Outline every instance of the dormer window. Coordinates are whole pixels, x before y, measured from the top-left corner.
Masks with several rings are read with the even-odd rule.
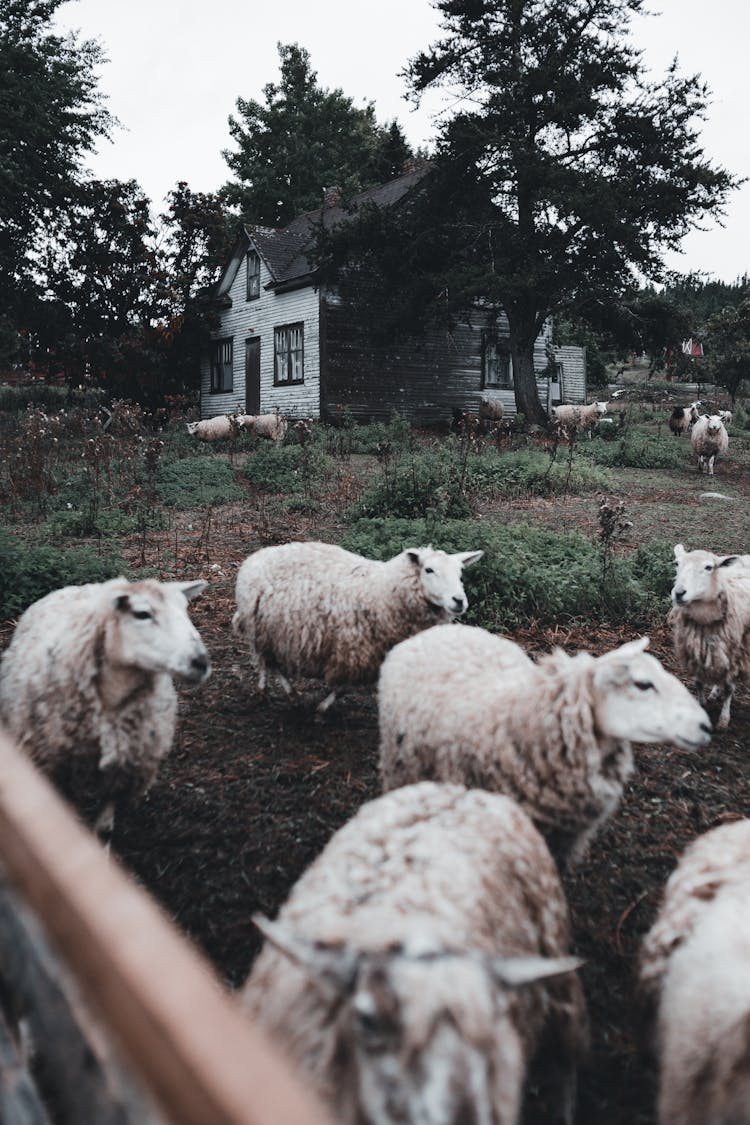
[[[259,298],[260,294],[260,258],[258,254],[255,250],[249,250],[246,255],[246,300],[250,301]]]

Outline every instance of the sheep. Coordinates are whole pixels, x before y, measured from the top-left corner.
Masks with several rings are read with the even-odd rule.
[[[568,438],[578,429],[586,429],[590,439],[592,430],[607,411],[607,402],[597,402],[587,405],[563,404],[552,408],[552,421],[560,434]]]
[[[210,663],[204,644],[188,616],[186,603],[206,589],[206,581],[166,582],[146,579],[132,583],[121,577],[109,581],[58,589],[31,605],[20,617],[10,644],[0,663],[0,716],[20,748],[88,815],[89,806],[105,804],[96,827],[111,828],[115,804],[146,789],[154,781],[161,760],[171,749],[176,723],[177,700],[172,675],[196,685],[210,674]]]
[[[678,436],[689,431],[692,427],[699,416],[700,400],[697,400],[685,407],[675,407],[669,419],[669,427],[674,436]]]
[[[276,669],[285,691],[291,691],[286,675],[304,675],[324,679],[330,686],[374,682],[385,654],[394,644],[428,626],[457,617],[468,608],[461,580],[462,569],[478,561],[483,551],[470,551],[449,555],[430,546],[408,549],[386,562],[371,560],[331,544],[316,542],[295,542],[261,549],[242,562],[236,584],[237,609],[232,624],[235,631],[243,634],[259,669],[259,689],[264,692],[269,668]],[[336,698],[335,689],[318,705],[322,714]]]
[[[259,437],[263,437],[276,442],[282,442],[287,432],[289,420],[277,413],[255,415],[242,414],[238,416],[237,422],[241,428]]]
[[[704,550],[686,551],[681,543],[673,548],[678,571],[671,593],[672,608],[669,615],[677,659],[683,673],[694,678],[698,699],[705,704],[710,689],[710,698],[718,697],[721,706],[716,728],[725,730],[729,723],[732,700],[737,682],[750,680],[750,556],[741,555],[720,556]]]
[[[725,428],[731,426],[733,420],[733,416],[732,411],[726,410],[718,410],[718,415]]]
[[[696,421],[692,429],[691,440],[693,451],[697,454],[699,471],[714,475],[714,464],[717,457],[726,454],[729,444],[728,435],[723,423],[718,415],[702,415]]]
[[[531,822],[512,800],[500,795],[423,781],[369,802],[334,837],[294,887],[276,922],[255,918],[267,941],[241,993],[249,1014],[280,1041],[343,1125],[419,1122],[423,1125],[514,1125],[519,1121],[526,1066],[544,1035],[549,1073],[555,1074],[557,1119],[573,1122],[576,1063],[588,1045],[585,1002],[575,969],[581,963],[569,956],[570,926],[563,891],[549,851]]]
[[[698,838],[687,848],[667,883],[657,919],[643,941],[639,963],[639,992],[659,1062],[659,1125],[750,1125],[750,870],[750,820],[743,820],[717,827]]]
[[[597,658],[583,652],[571,658],[559,649],[533,663],[518,645],[478,628],[459,624],[434,627],[397,645],[383,662],[378,689],[380,738],[379,771],[384,791],[425,778],[496,790],[511,795],[534,820],[560,864],[571,868],[583,857],[594,834],[617,807],[633,765],[631,743],[672,743],[689,750],[708,743],[711,729],[707,715],[679,681],[663,669],[658,660],[644,652],[649,639],[641,638]]]
[[[504,414],[504,408],[502,400],[498,397],[487,394],[483,394],[481,398],[478,413],[479,418],[482,425],[487,428],[493,428],[498,423],[502,421]]]
[[[196,437],[203,442],[211,442],[230,438],[238,432],[238,421],[235,416],[226,414],[210,418],[186,423],[188,433]]]

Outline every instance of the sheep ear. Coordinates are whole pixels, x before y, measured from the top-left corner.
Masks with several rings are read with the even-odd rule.
[[[358,963],[358,956],[345,946],[332,946],[311,942],[296,935],[281,923],[272,921],[257,912],[251,919],[265,939],[309,976],[313,982],[324,988],[337,992],[345,992],[350,990],[356,978]]]
[[[547,958],[536,955],[527,957],[497,958],[491,960],[491,973],[499,983],[508,988],[518,988],[539,981],[574,972],[585,963],[580,959],[575,957]]]
[[[674,546],[674,555],[675,559],[679,562],[686,552],[685,551],[683,544],[679,543]]]
[[[477,550],[458,553],[456,557],[457,557],[461,563],[463,569],[471,566],[478,562],[484,554],[484,550]]]
[[[125,593],[119,593],[114,599],[113,605],[116,610],[123,613],[129,612],[131,604],[129,594]]]
[[[187,601],[190,601],[201,594],[208,587],[208,582],[204,580],[196,580],[188,582],[176,582],[171,584],[179,589],[184,595]]]
[[[629,642],[610,652],[596,659],[596,669],[594,675],[594,682],[597,686],[607,688],[616,688],[624,686],[630,682],[632,674],[631,660],[645,650],[649,643],[649,637],[643,637],[634,641]]]
[[[722,559],[722,561],[717,565],[720,567],[724,567],[732,565],[739,560],[739,556],[735,555],[731,555]]]
[[[412,562],[416,565],[421,565],[422,549],[407,549],[405,553],[411,562]]]

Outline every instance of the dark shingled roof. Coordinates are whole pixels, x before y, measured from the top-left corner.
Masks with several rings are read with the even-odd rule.
[[[352,211],[367,203],[386,208],[398,203],[419,181],[426,173],[429,165],[425,162],[415,169],[388,182],[363,192],[348,201],[346,206],[330,205],[298,216],[284,228],[276,229],[260,226],[250,226],[245,229],[264,259],[273,276],[275,286],[311,276],[315,268],[307,255],[314,243],[315,229],[323,219],[326,226],[335,226],[350,219]]]

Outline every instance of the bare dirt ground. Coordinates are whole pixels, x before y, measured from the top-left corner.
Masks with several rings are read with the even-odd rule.
[[[314,718],[314,704],[325,692],[311,684],[295,703],[282,697],[260,700],[248,663],[230,633],[235,566],[260,543],[250,534],[212,543],[212,593],[194,603],[192,614],[211,651],[215,672],[203,689],[183,694],[179,740],[149,796],[116,828],[115,850],[234,987],[244,979],[260,944],[250,918],[257,909],[273,916],[299,875],[333,834],[364,801],[376,796],[377,718],[373,691],[352,692],[321,721]],[[587,960],[582,973],[593,1027],[593,1053],[580,1078],[578,1125],[651,1125],[654,1121],[654,1072],[638,1051],[634,1029],[634,969],[640,939],[653,920],[663,885],[684,846],[699,833],[727,820],[750,815],[750,785],[746,763],[750,715],[748,694],[739,692],[729,732],[717,735],[708,749],[693,756],[658,746],[637,751],[637,770],[619,812],[594,843],[590,855],[566,885],[574,923],[576,951]],[[530,628],[513,636],[533,653],[558,646],[602,652],[634,635],[625,623],[620,630],[603,626],[547,631]],[[660,504],[688,506],[687,521],[700,519],[699,480],[687,497],[681,480],[671,488],[660,481],[646,499],[657,511]],[[653,632],[652,650],[675,671],[667,625]],[[748,488],[739,466],[732,466],[724,480],[742,493],[743,518]],[[526,1125],[550,1120],[532,1097],[525,1117]],[[314,538],[320,529],[311,525],[287,528],[287,538]]]

